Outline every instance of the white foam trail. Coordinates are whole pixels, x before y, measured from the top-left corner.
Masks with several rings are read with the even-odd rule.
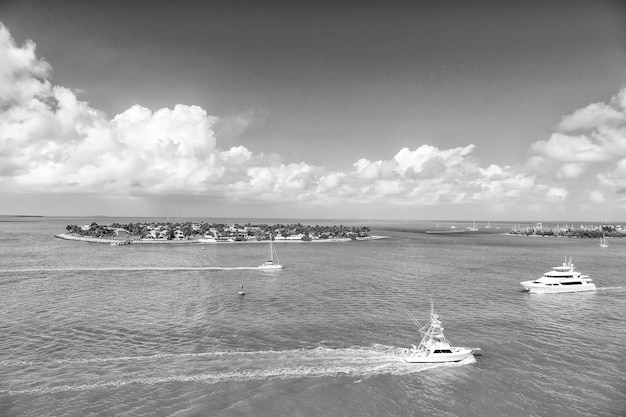
[[[0,272],[9,273],[43,272],[85,272],[108,271],[198,271],[223,270],[227,271],[232,270],[264,270],[257,267],[230,267],[210,266],[208,267],[113,267],[91,268],[47,268],[25,269],[12,269],[0,270]]]
[[[359,380],[365,377],[384,374],[393,375],[404,375],[444,366],[458,366],[477,362],[472,356],[458,363],[444,364],[420,364],[406,363],[401,356],[407,349],[378,345],[373,347],[356,347],[341,349],[326,348],[287,350],[288,351],[222,352],[190,353],[79,359],[72,359],[44,362],[24,361],[23,365],[84,364],[119,361],[156,360],[167,358],[226,358],[232,371],[218,371],[210,373],[186,375],[150,376],[74,385],[69,384],[28,389],[15,389],[1,390],[0,395],[45,394],[74,391],[85,391],[101,389],[113,389],[133,384],[142,385],[153,385],[167,383],[196,383],[213,384],[225,382],[242,382],[260,380],[304,378],[339,377],[347,376]]]
[[[66,364],[84,364],[101,363],[139,361],[148,361],[165,358],[189,358],[214,357],[237,354],[238,355],[245,354],[245,352],[207,352],[205,353],[191,353],[169,354],[163,354],[131,356],[84,358],[71,358],[51,360],[47,361],[43,360],[15,361],[4,361],[0,362],[0,366],[10,367],[13,366],[42,366]]]
[[[66,385],[20,390],[1,390],[0,395],[51,394],[63,392],[86,391],[101,389],[111,389],[123,387],[129,385],[153,385],[167,383],[198,383],[213,384],[227,382],[245,382],[257,380],[264,380],[298,378],[315,378],[348,376],[358,378],[383,374],[402,375],[419,372],[441,366],[443,364],[417,366],[413,365],[400,367],[390,364],[370,367],[364,366],[333,366],[329,367],[315,366],[282,367],[248,371],[236,370],[231,372],[191,375],[176,375],[164,377],[154,377],[140,378],[76,385]]]
[[[10,367],[11,366],[43,366],[65,364],[83,364],[116,362],[143,361],[150,361],[167,358],[203,358],[236,357],[241,358],[259,356],[284,356],[317,357],[325,355],[334,356],[340,356],[340,354],[351,357],[368,356],[368,352],[372,352],[381,353],[394,356],[406,353],[407,349],[403,348],[389,347],[381,345],[375,345],[371,348],[365,347],[357,347],[341,349],[336,349],[324,347],[320,347],[313,349],[297,349],[280,351],[276,350],[254,351],[222,351],[187,353],[163,353],[151,355],[141,355],[106,357],[82,358],[66,358],[51,360],[5,361],[0,361],[0,366]]]

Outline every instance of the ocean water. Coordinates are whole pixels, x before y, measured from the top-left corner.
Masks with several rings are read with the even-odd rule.
[[[1,217],[0,222],[0,416],[626,416],[626,279],[625,268],[626,240],[610,239],[608,249],[601,249],[595,240],[503,236],[510,224],[472,234],[423,234],[434,222],[369,223],[373,233],[389,239],[340,243],[279,243],[275,244],[284,271],[212,270],[207,268],[255,266],[262,262],[267,248],[261,244],[187,245],[135,245],[115,247],[53,238],[69,224],[88,224],[94,219]],[[399,354],[420,339],[416,328],[401,306],[405,305],[418,320],[427,321],[431,299],[443,319],[446,335],[454,345],[482,348],[483,355],[458,364],[426,365],[404,363]],[[578,268],[592,277],[599,289],[590,293],[543,295],[525,294],[518,282],[536,277],[562,262],[567,254]],[[100,225],[132,219],[95,219]],[[247,293],[243,298],[237,294],[243,284]]]

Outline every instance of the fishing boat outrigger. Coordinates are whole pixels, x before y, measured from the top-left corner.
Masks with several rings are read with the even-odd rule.
[[[412,319],[418,326],[422,339],[418,346],[412,345],[407,354],[402,357],[407,363],[434,363],[457,362],[461,361],[473,355],[478,355],[482,354],[480,348],[456,347],[452,346],[443,333],[442,322],[439,315],[435,312],[433,303],[431,302],[430,322],[424,326],[420,326],[416,319],[407,311]]]

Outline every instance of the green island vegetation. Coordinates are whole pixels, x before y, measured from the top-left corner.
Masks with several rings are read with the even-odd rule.
[[[218,241],[255,241],[269,240],[271,235],[275,240],[296,240],[309,241],[321,239],[354,239],[367,237],[371,229],[365,226],[348,226],[338,225],[328,226],[293,224],[276,224],[272,225],[248,223],[244,225],[197,222],[188,222],[172,223],[168,222],[148,223],[137,223],[102,225],[93,222],[88,225],[79,226],[75,225],[67,225],[66,230],[70,235],[81,237],[112,239],[143,240],[185,240],[214,239]]]
[[[609,224],[599,225],[580,225],[579,227],[564,225],[565,226],[544,227],[542,223],[538,223],[533,227],[522,227],[519,225],[514,226],[512,230],[509,234],[515,235],[532,236],[555,237],[588,238],[599,238],[603,236],[608,237],[623,237],[626,233],[621,226],[607,225]]]

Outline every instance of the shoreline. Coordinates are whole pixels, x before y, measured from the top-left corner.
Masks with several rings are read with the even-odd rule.
[[[601,236],[580,236],[558,235],[547,235],[531,234],[511,233],[509,232],[504,235],[511,236],[521,237],[542,238],[558,238],[581,239],[597,239]],[[620,239],[624,236],[614,236],[608,235],[604,237],[607,239],[611,239],[618,238]]]
[[[127,242],[132,245],[137,244],[199,244],[203,245],[226,244],[264,244],[269,242],[269,240],[263,240],[261,241],[255,240],[228,242],[202,242],[198,239],[176,240],[162,240],[152,239],[148,240],[136,239],[123,239],[101,238],[78,236],[65,233],[55,235],[55,238],[66,240],[103,244],[115,244],[119,242]],[[276,244],[289,243],[332,243],[349,242],[354,239],[349,238],[333,238],[329,239],[317,239],[309,241],[286,239],[273,240],[272,242]],[[368,236],[370,237],[356,238],[357,241],[377,240],[382,239],[388,239],[388,236]]]

